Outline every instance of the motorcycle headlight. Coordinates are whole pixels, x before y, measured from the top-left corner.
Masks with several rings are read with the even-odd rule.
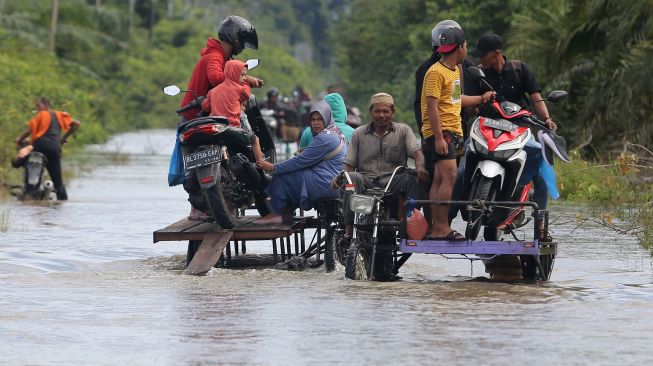
[[[375,201],[374,197],[367,196],[358,194],[353,194],[350,198],[350,206],[351,210],[357,213],[362,214],[368,214],[372,213],[374,206]]]

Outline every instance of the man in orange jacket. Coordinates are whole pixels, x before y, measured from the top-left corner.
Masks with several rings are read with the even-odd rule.
[[[51,109],[50,101],[46,98],[39,98],[36,102],[36,115],[28,122],[28,126],[15,140],[16,146],[21,147],[25,139],[30,135],[33,150],[44,154],[47,159],[46,167],[53,182],[58,201],[59,200],[67,200],[67,193],[63,182],[61,168],[61,146],[67,142],[68,137],[72,135],[78,129],[80,122],[74,119],[66,112],[56,111]]]

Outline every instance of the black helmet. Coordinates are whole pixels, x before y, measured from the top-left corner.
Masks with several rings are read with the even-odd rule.
[[[255,28],[244,18],[232,15],[224,19],[220,24],[218,30],[218,36],[221,41],[229,43],[233,48],[233,55],[239,54],[244,48],[248,48],[256,50],[258,47],[258,40]]]
[[[435,51],[440,45],[440,36],[445,30],[453,27],[454,28],[462,29],[460,25],[456,22],[452,20],[444,20],[434,25],[436,26],[432,29],[431,36],[432,49]]]
[[[267,92],[268,99],[269,98],[275,96],[277,96],[279,93],[279,89],[275,87],[271,87]]]

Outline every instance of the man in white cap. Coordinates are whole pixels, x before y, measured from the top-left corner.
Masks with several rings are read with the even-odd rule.
[[[415,166],[416,176],[407,172],[396,176],[390,185],[389,190],[392,194],[393,204],[397,204],[400,198],[426,199],[426,186],[428,178],[424,165],[424,157],[411,128],[405,124],[392,121],[395,113],[393,97],[386,93],[377,93],[371,97],[369,110],[372,119],[371,123],[357,128],[354,132],[344,163],[344,170],[348,172],[355,186],[356,192],[360,193],[369,188],[386,186],[395,168],[399,166],[407,166],[408,157],[415,159]],[[348,204],[344,204],[344,217],[347,235],[352,236],[354,215]]]

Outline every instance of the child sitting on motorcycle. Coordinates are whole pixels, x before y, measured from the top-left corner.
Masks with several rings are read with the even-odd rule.
[[[247,77],[247,68],[244,62],[237,60],[231,60],[226,62],[225,67],[225,81],[209,91],[206,98],[202,103],[202,110],[209,111],[211,116],[221,116],[226,118],[229,122],[229,127],[241,129],[247,133],[248,139],[252,146],[256,161],[264,159],[264,155],[261,150],[259,140],[250,128],[241,124],[241,115],[251,94],[249,85],[245,81]]]

